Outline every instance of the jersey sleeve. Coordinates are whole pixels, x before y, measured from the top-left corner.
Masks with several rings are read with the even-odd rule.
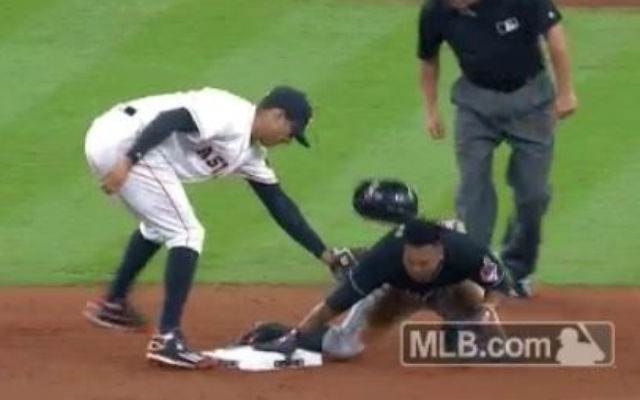
[[[529,23],[534,33],[538,35],[542,35],[546,34],[548,30],[562,20],[562,16],[558,9],[555,5],[552,0],[524,0],[525,4],[525,13]]]
[[[444,40],[440,21],[442,17],[438,15],[436,0],[427,0],[424,4],[421,10],[418,23],[418,29],[417,52],[418,57],[423,60],[427,60],[432,59],[438,55],[439,49],[443,41]]]
[[[186,93],[185,107],[190,113],[198,129],[199,133],[201,139],[206,140],[221,136],[228,132],[233,123],[232,117],[236,114],[232,100],[226,92],[207,88],[200,90]]]
[[[487,290],[496,290],[508,294],[511,286],[509,273],[496,256],[489,251],[487,251],[481,258],[481,262],[477,262],[472,272],[471,279]]]
[[[278,180],[275,171],[271,168],[267,159],[267,154],[266,149],[255,146],[254,145],[251,149],[251,153],[247,160],[234,172],[238,175],[246,179],[256,182],[266,184],[273,184],[278,183]]]
[[[398,256],[394,241],[390,236],[386,236],[371,249],[354,269],[350,271],[346,279],[329,294],[325,301],[326,305],[333,310],[342,312],[350,308],[354,304],[377,288],[390,281],[392,275],[395,256]]]
[[[319,235],[315,232],[292,199],[283,191],[279,184],[264,184],[249,180],[248,181],[251,187],[254,192],[260,199],[276,223],[294,240],[319,259],[326,248],[326,247]]]

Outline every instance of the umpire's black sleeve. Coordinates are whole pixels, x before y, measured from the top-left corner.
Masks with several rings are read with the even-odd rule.
[[[541,35],[546,35],[550,28],[557,24],[562,20],[562,16],[560,12],[553,2],[552,0],[523,0],[525,5],[527,21],[535,33]]]
[[[424,61],[432,60],[438,55],[440,47],[444,39],[440,22],[442,15],[440,16],[436,1],[426,1],[421,10],[418,23],[417,56]]]
[[[284,193],[279,184],[265,184],[250,180],[247,180],[251,187],[258,196],[271,215],[281,228],[286,231],[289,236],[314,255],[319,258],[326,249],[325,245],[319,237],[309,225],[293,201]]]
[[[126,155],[131,160],[132,164],[136,164],[145,154],[168,138],[173,132],[187,133],[198,132],[198,129],[189,111],[185,108],[177,108],[179,109],[168,110],[161,113],[144,128]]]

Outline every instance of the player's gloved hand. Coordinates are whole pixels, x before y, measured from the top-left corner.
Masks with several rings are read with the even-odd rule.
[[[330,249],[333,261],[329,266],[332,274],[336,281],[340,282],[346,279],[350,270],[360,263],[355,249],[345,247],[341,248],[336,248]]]
[[[102,177],[101,182],[101,187],[104,192],[108,194],[112,194],[118,191],[119,189],[126,180],[127,176],[133,165],[130,159],[125,157],[115,163],[115,164],[107,174]]]
[[[235,342],[236,345],[255,345],[259,343],[266,343],[282,337],[291,331],[292,327],[276,322],[255,322],[249,330],[249,331],[241,335]]]
[[[296,329],[293,329],[284,335],[276,339],[266,342],[253,344],[252,347],[257,350],[263,351],[276,352],[283,354],[287,356],[291,355],[298,347],[298,333]]]

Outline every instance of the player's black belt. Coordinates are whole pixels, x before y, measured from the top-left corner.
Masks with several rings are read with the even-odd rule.
[[[137,109],[131,106],[126,106],[123,110],[124,113],[130,116],[133,116],[137,113]]]

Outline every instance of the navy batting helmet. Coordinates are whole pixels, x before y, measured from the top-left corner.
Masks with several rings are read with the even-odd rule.
[[[360,216],[380,222],[395,223],[401,223],[412,217],[416,216],[418,211],[418,198],[416,192],[408,185],[398,180],[388,179],[369,179],[363,181],[357,186],[353,195],[353,207]]]

